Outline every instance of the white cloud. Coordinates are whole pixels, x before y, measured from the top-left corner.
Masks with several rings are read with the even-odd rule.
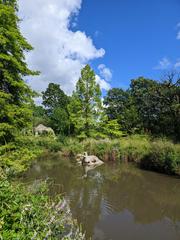
[[[180,59],[178,59],[176,63],[175,62],[174,67],[175,69],[180,68]]]
[[[72,31],[70,27],[77,22],[77,16],[80,9],[82,1],[80,0],[43,0],[29,1],[19,0],[20,16],[23,20],[21,24],[21,28],[22,32],[35,49],[27,55],[27,60],[29,65],[32,69],[42,71],[40,76],[29,79],[29,82],[33,89],[40,91],[44,90],[47,86],[49,82],[52,82],[60,84],[62,88],[66,93],[70,94],[74,88],[77,80],[79,78],[82,67],[90,61],[97,58],[103,57],[105,53],[104,49],[98,49],[95,47],[91,38],[87,36],[85,32],[79,31]],[[99,82],[101,78],[101,87],[106,89],[109,85],[106,80],[99,77]],[[75,15],[75,22],[70,23],[73,15]]]
[[[111,70],[104,65],[105,64],[100,64],[98,67],[98,69],[100,73],[100,74],[106,81],[110,81],[112,78],[112,74]]]
[[[162,61],[161,59],[158,64],[154,69],[160,70],[164,70],[170,67],[171,65],[171,63],[168,58],[164,57],[163,59],[162,57]]]
[[[111,86],[106,80],[102,78],[98,75],[96,75],[96,82],[100,85],[101,89],[108,90],[112,87]]]

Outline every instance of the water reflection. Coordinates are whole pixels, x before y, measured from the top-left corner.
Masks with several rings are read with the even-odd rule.
[[[82,224],[87,233],[87,237],[91,236],[93,239],[100,240],[112,239],[117,240],[121,239],[126,240],[135,239],[176,240],[180,240],[180,179],[176,179],[168,176],[140,170],[131,165],[103,165],[96,168],[92,168],[77,166],[74,162],[67,159],[62,160],[58,155],[50,155],[48,154],[38,161],[26,175],[24,181],[34,180],[40,178],[44,178],[48,177],[54,179],[55,185],[50,194],[61,193],[65,193],[66,198],[69,200],[73,216]]]

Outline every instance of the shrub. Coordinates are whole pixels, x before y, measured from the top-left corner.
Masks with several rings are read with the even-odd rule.
[[[86,238],[82,233],[76,222],[72,220],[68,205],[64,200],[58,197],[54,200],[50,200],[46,193],[47,187],[45,183],[39,184],[37,189],[33,190],[34,192],[32,193],[26,189],[24,185],[17,185],[15,186],[11,184],[6,180],[2,180],[0,183],[0,239],[4,239],[8,240],[15,239],[64,239],[82,240]]]
[[[62,148],[62,152],[64,156],[72,156],[72,157],[79,153],[80,153],[84,152],[84,148],[83,143],[78,140],[79,139],[73,138],[67,138]]]
[[[149,154],[144,157],[141,161],[140,164],[143,168],[169,174],[178,174],[180,167],[180,146],[178,145],[176,145],[166,140],[158,140],[156,141],[151,143]]]
[[[131,162],[139,162],[144,156],[148,154],[150,147],[150,140],[147,136],[141,135],[133,135],[121,139],[120,142],[120,152],[121,160],[123,160]]]

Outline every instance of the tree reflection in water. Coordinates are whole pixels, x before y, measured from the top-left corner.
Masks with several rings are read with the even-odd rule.
[[[56,185],[51,191],[51,194],[57,193],[64,193],[66,197],[69,201],[73,217],[77,219],[79,223],[82,223],[83,229],[87,232],[87,236],[93,236],[93,239],[139,239],[154,239],[158,239],[176,240],[180,239],[180,180],[172,177],[151,172],[143,171],[131,165],[125,164],[121,165],[115,164],[105,164],[99,167],[85,167],[79,166],[67,159],[62,160],[57,156],[49,154],[46,158],[42,157],[42,161],[38,161],[25,176],[23,181],[49,177],[54,180]],[[56,186],[64,186],[60,188]]]

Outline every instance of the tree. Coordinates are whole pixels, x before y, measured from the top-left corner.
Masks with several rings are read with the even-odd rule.
[[[58,107],[54,109],[50,117],[49,124],[54,130],[57,133],[63,135],[68,135],[69,133],[70,124],[69,121],[69,116],[67,110],[63,108]]]
[[[159,82],[158,82],[154,80],[148,79],[142,77],[138,77],[140,78],[131,81],[130,90],[136,107],[139,114],[140,120],[145,131],[150,132],[152,133],[156,131],[155,129],[157,125],[158,127],[159,116],[161,109],[160,98],[158,92],[158,90],[160,86]]]
[[[117,138],[122,136],[123,134],[121,130],[120,131],[120,126],[117,120],[118,119],[114,119],[112,120],[108,120],[104,122],[101,124],[102,132],[106,138],[106,136],[107,136],[111,138]]]
[[[52,127],[57,134],[67,135],[69,132],[70,123],[69,122],[69,116],[67,108],[68,103],[70,98],[68,97],[60,87],[60,85],[52,83],[51,82],[48,86],[48,87],[45,92],[42,93],[43,103],[42,103],[45,107],[46,113],[46,117],[49,119],[48,124],[51,128]]]
[[[1,107],[0,112],[0,143],[3,144],[12,140],[13,140],[17,132],[18,131],[29,126],[32,119],[32,112],[30,107],[32,100],[33,93],[30,88],[26,85],[24,81],[24,77],[37,74],[37,72],[31,71],[26,64],[25,59],[24,52],[32,50],[32,47],[26,40],[22,35],[19,29],[19,19],[17,15],[17,4],[16,0],[0,0],[0,103]]]
[[[42,107],[44,106],[38,106],[34,104],[33,105],[32,107],[33,111],[33,127],[35,127],[39,125],[39,124],[48,125],[49,120],[46,114],[46,110]]]
[[[161,130],[165,135],[169,135],[173,136],[177,139],[180,140],[180,74],[177,72],[173,70],[174,71],[169,71],[165,73],[163,77],[163,81],[161,82],[161,86],[158,90],[159,95],[161,100],[161,112],[160,116]]]
[[[122,115],[126,108],[126,106],[128,102],[129,94],[128,92],[123,90],[124,89],[116,88],[112,88],[107,92],[107,96],[104,99],[104,103],[106,107],[106,112],[110,120],[111,119],[119,119],[121,115]]]
[[[95,74],[93,70],[91,69],[89,65],[87,65],[82,69],[81,74],[81,76],[78,81],[76,85],[76,91],[73,92],[72,98],[70,103],[68,107],[70,115],[70,119],[75,128],[75,132],[80,135],[81,133],[81,136],[86,137],[92,136],[93,132],[94,131],[95,131],[99,121],[102,109],[101,96],[101,92],[99,84],[96,83]]]
[[[134,133],[137,129],[138,131],[139,127],[138,121],[139,123],[138,113],[132,97],[131,96],[131,92],[127,90],[124,90],[120,88],[113,88],[108,91],[107,95],[104,100],[104,103],[106,107],[105,110],[109,120],[117,120],[117,123],[119,123],[119,129],[120,129],[125,132],[130,133]]]
[[[48,113],[52,113],[54,109],[59,108],[67,108],[67,106],[69,102],[69,98],[60,87],[60,85],[52,83],[51,82],[48,86],[48,87],[45,92],[42,92],[42,97],[43,101],[42,103],[48,111]]]
[[[180,140],[180,80],[179,75],[173,71],[166,73],[164,77],[162,82],[159,82],[141,77],[137,79],[132,80],[130,90],[136,107],[138,111],[140,120],[143,127],[147,131],[157,135],[173,136]]]

